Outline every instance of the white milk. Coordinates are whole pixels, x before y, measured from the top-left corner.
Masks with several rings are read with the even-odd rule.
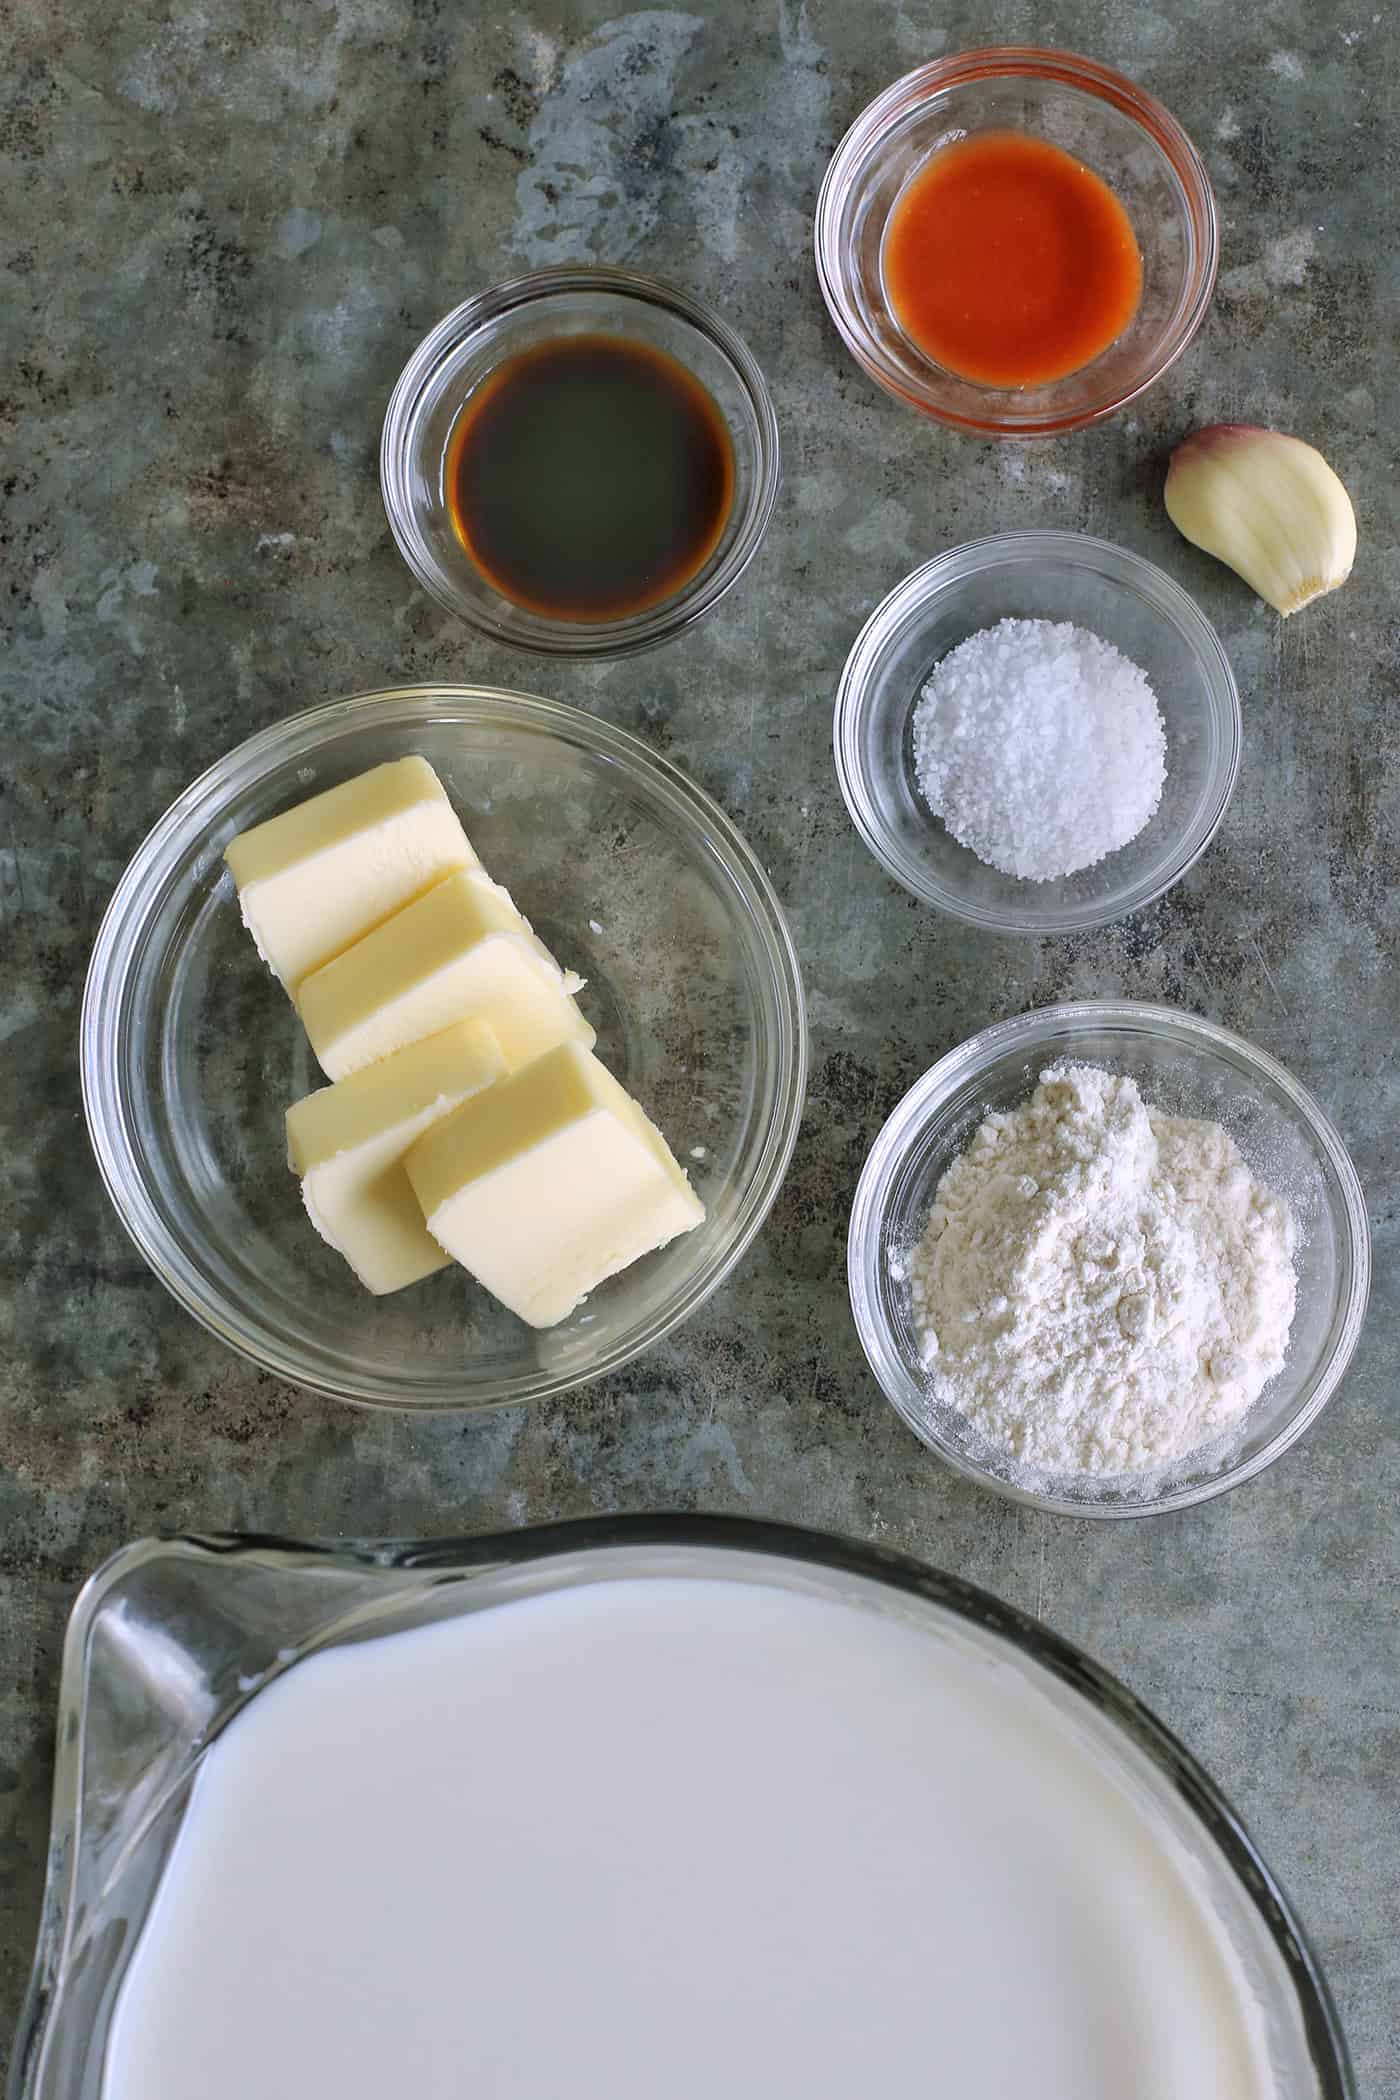
[[[1275,2091],[1254,2039],[1260,2022],[1185,1852],[1105,1770],[1088,1737],[1019,1670],[881,1613],[743,1583],[652,1579],[591,1584],[324,1654],[262,1692],[208,1756],[170,1866],[119,1998],[103,2100],[816,2100],[916,2094],[967,2100],[1264,2100]]]

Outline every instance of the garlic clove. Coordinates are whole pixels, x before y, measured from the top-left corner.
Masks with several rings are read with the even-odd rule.
[[[1201,429],[1177,447],[1170,463],[1164,491],[1167,515],[1187,539],[1232,567],[1258,594],[1285,616],[1342,584],[1351,571],[1357,540],[1355,514],[1345,486],[1321,454],[1303,441],[1279,432],[1242,424],[1217,424]]]

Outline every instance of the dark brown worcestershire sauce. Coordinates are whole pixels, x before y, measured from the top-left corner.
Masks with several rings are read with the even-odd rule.
[[[446,491],[454,528],[473,563],[504,596],[537,614],[582,622],[619,619],[670,598],[702,568],[721,538],[734,499],[734,457],[728,430],[711,394],[682,364],[650,346],[609,335],[561,336],[518,354],[493,374],[469,400],[450,437],[446,462]]]

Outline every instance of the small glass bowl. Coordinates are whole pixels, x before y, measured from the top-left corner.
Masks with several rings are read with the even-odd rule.
[[[1188,347],[1208,309],[1215,282],[1219,244],[1215,203],[1201,158],[1173,116],[1125,77],[1087,59],[1038,48],[1005,47],[970,51],[924,65],[895,82],[862,111],[834,154],[820,192],[815,223],[816,263],[823,296],[845,344],[871,378],[900,400],[945,423],[987,435],[1017,437],[1063,432],[1111,416],[1149,388]],[[941,146],[984,130],[1015,130],[1050,140],[1102,176],[1129,213],[1143,259],[1143,288],[1136,316],[1119,338],[1086,366],[1047,385],[1021,389],[989,388],[944,370],[909,340],[895,316],[883,279],[883,242],[892,207],[915,171]]]
[[[276,724],[233,751],[182,794],[141,845],[117,887],[99,933],[85,989],[81,1049],[84,1102],[97,1161],[118,1214],[156,1275],[196,1320],[255,1363],[289,1381],[350,1402],[408,1409],[474,1409],[562,1392],[616,1369],[669,1334],[722,1284],[760,1229],[786,1172],[802,1112],[807,1037],[798,961],[775,894],[754,854],[712,800],[636,738],[563,704],[484,688],[422,685],[338,700]],[[560,1325],[540,1333],[522,1324],[455,1267],[389,1297],[371,1297],[311,1227],[287,1164],[284,1109],[323,1081],[291,1005],[256,953],[221,854],[231,836],[327,786],[415,752],[435,766],[487,867],[504,882],[562,964],[588,979],[579,1001],[598,1032],[597,1052],[657,1121],[708,1209],[702,1225],[603,1284]]]
[[[1127,1517],[1179,1509],[1209,1499],[1254,1476],[1289,1448],[1316,1418],[1343,1378],[1362,1329],[1370,1281],[1369,1233],[1362,1188],[1342,1141],[1318,1105],[1275,1060],[1228,1031],[1183,1011],[1132,1002],[1089,1002],[1055,1006],[989,1027],[940,1060],[911,1088],[885,1123],[861,1172],[848,1233],[848,1276],[854,1320],[869,1362],[885,1395],[916,1436],[955,1469],[1007,1498],[1048,1511],[1080,1517]],[[1015,1109],[1032,1093],[1044,1068],[1057,1061],[1091,1064],[1133,1077],[1150,1108],[1221,1122],[1237,1143],[1251,1171],[1288,1202],[1298,1227],[1296,1310],[1284,1367],[1232,1433],[1153,1473],[1110,1476],[1032,1474],[986,1444],[963,1417],[934,1398],[914,1325],[908,1285],[897,1273],[922,1236],[937,1185],[989,1112]]]
[[[1043,935],[1084,931],[1142,909],[1170,890],[1205,850],[1224,816],[1237,777],[1242,743],[1241,704],[1229,663],[1216,632],[1184,589],[1144,558],[1093,537],[1063,531],[1035,530],[994,535],[951,550],[912,573],[875,609],[853,646],[838,688],[834,724],[835,763],[841,790],[856,828],[886,871],[915,896],[987,931]],[[1167,743],[1167,775],[1159,808],[1138,836],[1094,866],[1058,880],[1034,882],[995,870],[954,839],[924,801],[915,773],[912,717],[932,667],[969,635],[1008,616],[1073,622],[1111,643],[1146,673],[1159,703]]]
[[[688,294],[622,269],[576,266],[541,271],[500,284],[464,302],[438,324],[413,353],[395,386],[386,412],[380,451],[381,490],[397,546],[420,583],[438,602],[496,640],[548,654],[581,657],[621,657],[670,640],[710,610],[748,567],[766,531],[781,480],[777,420],[763,375],[746,345],[718,314]],[[445,465],[450,435],[469,396],[504,361],[541,342],[573,334],[610,335],[652,346],[670,355],[705,386],[724,419],[733,447],[735,476],[732,506],[720,540],[703,566],[672,596],[627,617],[594,623],[552,618],[522,607],[498,591],[470,559],[453,525],[446,496]]]

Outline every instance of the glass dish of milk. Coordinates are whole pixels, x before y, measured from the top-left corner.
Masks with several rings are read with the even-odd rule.
[[[974,2100],[1352,2099],[1354,2091],[1327,1989],[1282,1893],[1206,1775],[1127,1692],[1042,1628],[968,1586],[869,1548],[763,1524],[679,1518],[593,1521],[484,1540],[339,1552],[236,1540],[143,1542],[116,1556],[79,1598],[65,1648],[52,1847],[40,1946],[9,2088],[10,2100],[380,2100],[394,2092],[425,2100],[819,2100],[916,2091]]]

